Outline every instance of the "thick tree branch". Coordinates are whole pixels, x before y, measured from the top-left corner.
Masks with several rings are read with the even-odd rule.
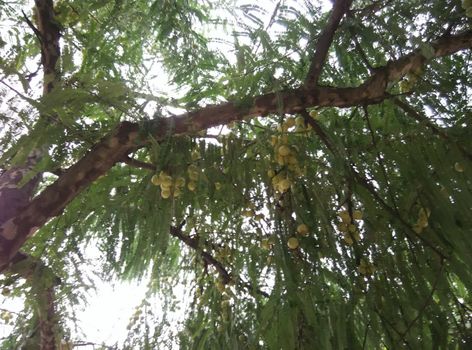
[[[323,66],[336,31],[342,18],[349,9],[349,8],[353,0],[334,0],[333,8],[326,26],[321,33],[317,43],[315,52],[305,82],[306,89],[316,86]]]
[[[41,60],[43,68],[43,72],[44,76],[43,81],[43,93],[46,94],[52,90],[59,77],[59,72],[57,66],[57,62],[60,56],[60,47],[59,43],[60,35],[60,29],[55,18],[54,9],[52,0],[35,0],[35,6],[38,22],[38,29],[41,40],[40,39],[41,49]]]
[[[60,214],[67,204],[99,177],[107,172],[113,165],[138,148],[146,145],[150,134],[158,141],[171,136],[192,133],[231,122],[257,116],[264,116],[270,113],[299,113],[312,106],[347,107],[379,103],[390,97],[386,90],[389,83],[397,81],[403,76],[425,64],[427,60],[418,49],[410,54],[389,63],[375,72],[368,80],[358,87],[344,88],[325,87],[305,88],[275,92],[253,98],[242,103],[231,102],[210,106],[169,118],[160,118],[141,124],[126,122],[121,123],[116,130],[96,144],[82,159],[68,169],[51,185],[15,216],[0,225],[0,271],[6,267],[9,261],[28,238],[50,219]],[[458,35],[445,37],[431,43],[433,58],[452,54],[458,51],[472,47],[472,30]]]

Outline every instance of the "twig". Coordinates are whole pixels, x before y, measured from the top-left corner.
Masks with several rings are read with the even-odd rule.
[[[418,312],[417,316],[410,322],[406,329],[403,333],[402,338],[403,342],[404,341],[406,340],[404,338],[412,327],[421,316],[426,308],[431,302],[433,299],[434,292],[435,292],[444,267],[444,261],[445,260],[441,259],[441,265],[437,276],[434,282],[429,296],[426,300],[421,308]]]
[[[123,158],[122,162],[133,167],[151,170],[154,171],[156,170],[156,166],[150,163],[148,163],[134,159],[128,156],[127,156]]]
[[[468,152],[460,145],[452,140],[446,132],[445,132],[439,127],[433,124],[428,118],[423,115],[419,113],[405,102],[397,98],[391,100],[406,113],[406,114],[420,123],[425,125],[431,130],[433,134],[437,135],[443,139],[452,143],[456,146],[463,155],[465,157],[470,160],[472,160],[472,154]]]
[[[38,39],[41,45],[42,45],[42,35],[41,33],[34,25],[30,20],[24,11],[23,10],[21,11],[26,22],[29,27],[31,28]]]
[[[178,227],[170,226],[170,234],[177,238],[196,251],[200,252],[200,254],[205,262],[215,267],[221,278],[223,283],[227,284],[231,282],[241,281],[241,285],[248,290],[255,292],[265,297],[269,297],[269,294],[265,292],[258,289],[254,289],[249,283],[243,281],[242,279],[233,277],[222,264],[211,255],[207,252],[203,251],[199,248],[199,242],[197,238],[193,238],[184,234]]]

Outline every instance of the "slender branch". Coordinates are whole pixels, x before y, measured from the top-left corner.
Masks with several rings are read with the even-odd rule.
[[[200,249],[199,244],[199,240],[196,238],[192,238],[182,232],[180,228],[172,226],[170,228],[170,234],[183,242],[194,250],[200,253],[201,256],[206,263],[213,266],[217,271],[221,278],[223,283],[226,284],[233,282],[241,281],[241,285],[248,290],[255,292],[266,297],[270,297],[267,293],[258,289],[254,289],[249,283],[243,281],[239,278],[233,277],[221,263],[210,254]]]
[[[404,337],[406,336],[415,323],[416,323],[432,300],[441,276],[443,271],[444,265],[444,261],[445,260],[441,259],[441,265],[437,276],[435,280],[431,289],[431,291],[428,297],[425,301],[423,305],[416,316],[408,325],[402,336],[402,340],[405,341]]]
[[[439,127],[435,125],[425,116],[419,113],[405,102],[397,98],[391,100],[399,107],[410,117],[414,119],[420,123],[427,126],[431,130],[433,134],[437,135],[443,139],[452,143],[456,146],[463,156],[472,161],[472,154],[468,152],[465,148],[450,138],[448,134]]]
[[[154,171],[156,170],[156,166],[152,164],[137,160],[128,156],[127,156],[123,158],[122,162],[133,167],[138,168],[146,169]]]
[[[323,30],[316,44],[316,50],[311,63],[305,82],[305,87],[310,88],[316,86],[323,66],[327,56],[329,48],[334,38],[334,34],[338,27],[342,18],[349,9],[349,8],[353,0],[335,0],[327,25]]]

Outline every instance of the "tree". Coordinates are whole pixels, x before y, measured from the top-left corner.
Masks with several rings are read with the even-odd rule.
[[[471,91],[472,4],[467,0],[403,1],[334,0],[327,12],[319,2],[289,0],[248,5],[230,1],[122,1],[36,0],[32,12],[25,1],[2,1],[0,11],[3,20],[10,28],[1,34],[2,106],[0,201],[0,268],[4,295],[24,296],[26,311],[14,318],[4,309],[2,321],[16,325],[12,334],[3,340],[2,347],[56,349],[75,342],[69,327],[75,305],[83,298],[89,276],[80,269],[88,263],[86,251],[96,245],[104,259],[93,262],[102,278],[147,279],[149,296],[157,292],[163,300],[163,315],[155,315],[146,299],[133,318],[125,348],[162,348],[176,343],[180,348],[321,349],[467,348],[471,343],[472,246],[471,241],[472,166]],[[174,285],[184,285],[191,300],[183,320],[169,319],[176,302]]]

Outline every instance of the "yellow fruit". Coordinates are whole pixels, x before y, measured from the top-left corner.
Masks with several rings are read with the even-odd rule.
[[[277,154],[276,157],[276,162],[281,166],[285,165],[285,157],[281,156],[283,155]]]
[[[275,171],[271,169],[269,170],[268,170],[267,174],[269,178],[273,178],[275,175]]]
[[[269,243],[269,239],[262,239],[261,244],[260,242],[260,247],[265,250],[270,250],[271,246],[270,241]]]
[[[9,296],[11,292],[11,290],[9,288],[5,287],[4,289],[3,287],[1,294],[4,296]]]
[[[421,226],[421,225],[417,223],[418,224],[414,224],[412,228],[415,233],[420,234],[423,230],[423,226]]]
[[[338,213],[338,215],[341,219],[343,223],[349,223],[351,222],[351,218],[348,211],[342,211]]]
[[[298,161],[296,157],[292,155],[289,155],[286,162],[290,165],[294,165],[298,164]]]
[[[288,146],[284,145],[283,145],[278,148],[278,153],[279,155],[284,157],[289,155],[290,153],[290,148]]]
[[[215,184],[215,188],[218,192],[220,190],[222,186],[220,182],[216,182]]]
[[[187,169],[188,173],[194,172],[198,172],[198,170],[199,170],[197,166],[193,164],[189,165]]]
[[[302,116],[298,116],[295,120],[296,125],[299,127],[304,127],[305,125],[305,121],[303,117]]]
[[[161,197],[165,199],[169,198],[171,195],[171,191],[167,189],[163,189],[162,191],[161,189]]]
[[[454,168],[456,171],[461,173],[464,172],[464,168],[462,164],[458,162],[457,162],[454,164]]]
[[[151,183],[156,186],[159,186],[161,184],[160,177],[156,174],[154,175],[153,175],[151,179]]]
[[[337,226],[338,230],[342,232],[347,232],[348,230],[348,224],[344,223],[339,223]]]
[[[287,244],[290,249],[297,249],[299,246],[299,242],[297,238],[296,237],[292,237],[288,239]]]
[[[197,150],[193,150],[191,153],[191,159],[194,160],[194,161],[199,159],[200,158],[201,158],[200,152]]]
[[[343,238],[346,244],[351,245],[355,242],[353,240],[349,233],[345,233]]]
[[[282,135],[278,137],[278,142],[280,142],[282,144],[287,144],[288,142],[288,136],[286,135]]]
[[[176,184],[179,187],[183,187],[185,184],[185,179],[183,177],[179,177],[178,179],[177,177]]]
[[[262,214],[258,214],[255,216],[255,220],[259,221],[264,219],[264,215]]]
[[[181,194],[181,190],[178,188],[176,188],[173,194],[174,197],[179,197]]]
[[[252,217],[253,215],[253,211],[249,209],[245,209],[247,210],[243,210],[242,215],[242,216],[247,217]]]
[[[309,230],[308,226],[305,224],[299,224],[297,228],[297,233],[302,236],[308,236]]]
[[[351,235],[356,242],[360,241],[360,233],[357,229],[356,231],[351,234]]]
[[[310,117],[314,119],[316,119],[318,116],[318,112],[315,110],[311,110],[309,113]]]
[[[173,182],[172,179],[172,177],[168,175],[165,175],[160,177],[161,186],[167,187],[171,187]]]
[[[285,192],[289,189],[291,185],[291,181],[289,179],[285,178],[286,179],[282,179],[277,185],[277,189],[281,192]]]
[[[272,135],[270,139],[270,144],[275,147],[276,143],[277,145],[278,140],[277,136],[273,135]]]
[[[363,216],[363,212],[359,210],[354,210],[352,214],[353,219],[358,220],[362,220]]]
[[[196,187],[197,189],[197,183],[194,181],[189,181],[188,185],[187,183],[187,189],[188,187],[189,191],[193,191],[191,192],[195,191]]]
[[[357,227],[355,225],[351,224],[349,224],[348,227],[348,232],[353,233],[357,231]]]
[[[290,117],[286,119],[285,124],[286,127],[289,128],[290,128],[296,125],[295,119],[294,117]]]
[[[225,291],[225,287],[226,287],[224,283],[222,281],[218,281],[216,284],[216,287],[220,293],[223,293]]]

